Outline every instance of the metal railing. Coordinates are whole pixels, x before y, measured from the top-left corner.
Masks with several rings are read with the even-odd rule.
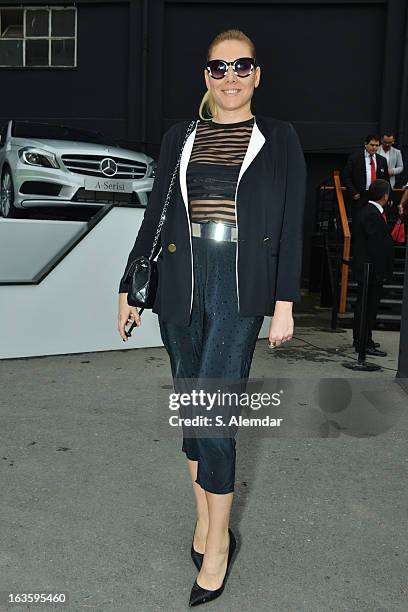
[[[322,239],[322,245],[324,256],[323,262],[321,290],[321,305],[331,305],[332,312],[331,327],[334,331],[337,327],[338,314],[346,312],[349,269],[350,261],[351,236],[343,193],[345,189],[340,182],[340,172],[336,170],[318,185],[316,196],[316,215],[315,226]]]
[[[343,189],[340,183],[340,172],[337,170],[334,171],[334,181],[338,211],[340,216],[341,226],[343,237],[343,247],[341,267],[340,290],[340,294],[339,311],[341,314],[345,313],[346,309],[348,282],[350,261],[351,236],[344,199],[343,194]]]

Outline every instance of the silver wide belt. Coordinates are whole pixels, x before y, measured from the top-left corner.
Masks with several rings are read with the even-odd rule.
[[[210,222],[212,221],[203,223],[192,222],[191,225],[192,236],[213,239],[219,241],[228,241],[237,242],[237,228],[231,225],[220,222]]]

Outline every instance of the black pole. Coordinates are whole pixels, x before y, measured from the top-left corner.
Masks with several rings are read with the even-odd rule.
[[[333,284],[333,277],[331,265],[331,261],[329,248],[327,232],[323,232],[323,246],[322,269],[321,282],[320,305],[322,307],[333,306],[333,293],[334,289]]]
[[[331,320],[331,330],[334,331],[337,329],[338,321],[339,304],[340,300],[339,298],[340,288],[340,272],[341,264],[338,257],[336,257],[336,264],[334,284],[333,297],[332,315]]]
[[[364,263],[364,271],[362,292],[361,315],[360,320],[359,339],[358,337],[359,347],[358,360],[351,362],[345,362],[341,365],[349,369],[363,371],[376,371],[382,368],[377,364],[366,362],[366,349],[368,333],[368,320],[367,316],[368,308],[368,296],[370,277],[372,273],[373,264],[370,262]]]
[[[360,319],[359,340],[358,339],[359,344],[358,363],[364,363],[366,356],[366,349],[368,333],[368,322],[367,318],[368,304],[368,295],[370,278],[372,271],[372,263],[369,262],[364,264],[364,269],[362,293],[361,315]]]

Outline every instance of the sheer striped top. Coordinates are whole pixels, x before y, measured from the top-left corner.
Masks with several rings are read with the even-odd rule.
[[[248,145],[254,123],[254,117],[248,120],[236,123],[222,124],[211,121],[199,121],[193,147],[188,166],[186,175],[189,203],[190,219],[194,222],[204,223],[211,220],[224,222],[236,226],[235,209],[235,193],[238,176]]]

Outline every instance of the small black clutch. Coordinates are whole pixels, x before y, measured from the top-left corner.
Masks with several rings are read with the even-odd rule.
[[[141,307],[142,309],[149,308],[153,306],[157,290],[158,282],[158,273],[157,262],[142,255],[133,261],[125,278],[129,285],[127,297],[127,301],[130,306]]]

